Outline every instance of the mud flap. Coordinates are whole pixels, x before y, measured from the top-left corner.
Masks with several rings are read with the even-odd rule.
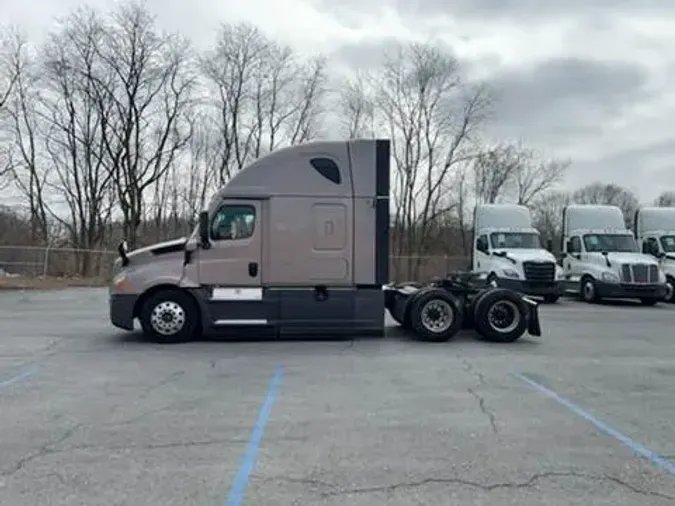
[[[522,299],[528,306],[528,334],[534,336],[541,336],[541,329],[539,317],[538,308],[539,304],[535,300],[528,298],[530,297],[523,296]]]

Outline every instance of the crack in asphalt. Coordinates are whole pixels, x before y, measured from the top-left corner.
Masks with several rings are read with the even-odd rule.
[[[26,465],[35,460],[51,454],[57,453],[62,450],[55,447],[73,437],[77,430],[78,430],[84,425],[79,423],[65,431],[61,436],[44,444],[36,451],[21,458],[14,463],[12,467],[6,470],[0,471],[0,476],[10,476],[23,469]]]
[[[428,478],[416,481],[401,482],[385,485],[337,490],[340,486],[319,480],[306,478],[293,478],[281,476],[267,477],[257,477],[265,481],[279,481],[289,483],[310,485],[314,487],[332,489],[332,491],[321,492],[319,495],[323,498],[352,495],[379,493],[390,493],[398,490],[413,489],[435,484],[442,485],[456,485],[474,488],[489,492],[506,489],[526,489],[535,487],[541,481],[559,478],[572,478],[603,482],[610,482],[620,486],[638,495],[652,497],[656,497],[675,501],[675,497],[664,493],[642,489],[612,475],[596,475],[571,471],[551,471],[535,474],[523,481],[510,481],[490,483],[483,483],[457,477],[449,478]]]
[[[486,381],[484,376],[481,372],[476,370],[474,366],[465,358],[458,356],[462,361],[465,371],[477,378],[479,384],[475,387],[468,387],[467,392],[477,400],[479,408],[484,415],[488,418],[492,431],[495,435],[499,435],[500,433],[496,418],[495,412],[487,406],[485,398],[474,389],[486,386]]]

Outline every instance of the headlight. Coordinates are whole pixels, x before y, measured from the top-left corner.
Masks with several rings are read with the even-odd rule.
[[[508,269],[504,269],[503,271],[502,269],[502,274],[504,277],[517,279],[520,277],[518,272],[514,270]]]
[[[601,276],[602,280],[606,282],[614,283],[618,283],[620,280],[617,274],[616,274],[612,272],[603,272]]]
[[[564,271],[562,268],[558,267],[556,267],[556,279],[558,279],[559,280],[564,278]]]

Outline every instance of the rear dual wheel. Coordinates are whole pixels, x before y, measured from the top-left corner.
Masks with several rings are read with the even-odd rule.
[[[519,294],[505,289],[492,289],[485,292],[476,298],[473,306],[474,326],[479,335],[486,340],[497,342],[512,342],[518,339],[526,332],[528,325],[528,308]]]
[[[447,291],[440,289],[431,288],[422,290],[416,294],[411,302],[412,306],[409,315],[410,328],[421,340],[432,342],[445,342],[454,337],[462,327],[463,316],[463,307],[459,299]]]

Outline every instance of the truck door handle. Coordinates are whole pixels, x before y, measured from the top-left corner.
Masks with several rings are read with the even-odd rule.
[[[258,273],[258,263],[254,262],[250,262],[248,265],[248,270],[249,276],[254,277],[256,277]]]

